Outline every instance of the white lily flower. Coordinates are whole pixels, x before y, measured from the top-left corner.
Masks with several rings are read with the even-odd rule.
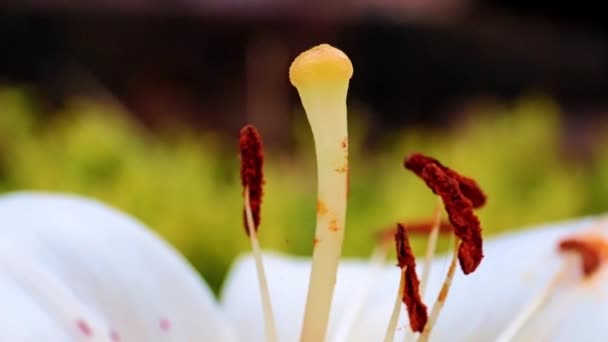
[[[298,56],[290,69],[290,81],[296,86],[309,118],[317,151],[318,179],[317,224],[311,260],[262,253],[257,238],[264,179],[261,137],[248,125],[241,133],[240,141],[245,220],[254,255],[237,261],[226,282],[220,304],[216,302],[206,284],[176,251],[132,218],[92,200],[62,195],[26,193],[0,197],[0,215],[3,227],[0,231],[0,288],[2,299],[0,341],[217,341],[221,342],[244,341],[408,341],[416,337],[409,332],[408,315],[399,315],[405,301],[413,318],[412,328],[421,332],[417,341],[608,341],[606,281],[608,277],[602,264],[608,257],[608,229],[602,219],[591,218],[545,226],[482,243],[480,223],[473,210],[485,204],[485,197],[474,180],[462,176],[433,159],[418,154],[416,163],[404,165],[421,177],[446,206],[457,249],[451,258],[431,259],[440,223],[439,210],[433,221],[427,265],[421,286],[425,302],[435,302],[428,318],[425,304],[419,301],[415,263],[403,225],[399,227],[396,244],[400,266],[385,265],[381,252],[369,262],[340,259],[345,223],[348,188],[348,140],[346,120],[346,95],[353,68],[346,54],[328,45],[320,45]],[[465,275],[455,271],[458,260]]]

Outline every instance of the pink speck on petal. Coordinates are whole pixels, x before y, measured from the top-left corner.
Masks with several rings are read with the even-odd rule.
[[[110,333],[110,337],[111,341],[115,342],[119,342],[120,341],[120,337],[118,333],[117,332],[112,330]]]
[[[88,324],[88,323],[83,320],[77,320],[76,323],[77,326],[80,331],[86,336],[92,336],[93,334],[93,332],[91,328]]]
[[[171,328],[171,323],[169,319],[165,318],[161,318],[159,322],[160,329],[163,331],[168,332]]]

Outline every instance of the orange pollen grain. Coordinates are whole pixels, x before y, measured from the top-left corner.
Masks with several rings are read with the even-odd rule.
[[[335,218],[331,220],[329,224],[329,228],[328,229],[333,232],[338,232],[339,230],[339,226],[336,219]]]
[[[440,302],[444,302],[447,297],[448,293],[448,287],[444,286],[445,287],[442,287],[438,296],[438,301]]]
[[[328,211],[328,210],[325,204],[322,200],[318,200],[317,203],[317,214],[321,216],[325,215]]]
[[[314,238],[313,243],[313,247],[316,247],[317,245],[321,240],[317,238]]]
[[[346,150],[348,147],[348,139],[346,136],[341,142],[341,146],[343,150]]]

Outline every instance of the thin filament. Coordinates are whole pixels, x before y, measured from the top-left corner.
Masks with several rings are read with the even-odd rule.
[[[435,324],[444,305],[451,286],[452,282],[455,272],[457,264],[458,256],[458,252],[460,244],[460,239],[455,238],[455,246],[451,261],[443,284],[441,289],[438,295],[437,299],[432,308],[429,319],[425,328],[419,337],[418,342],[426,342],[429,340],[432,329]]]
[[[261,250],[257,236],[250,204],[249,195],[249,188],[245,187],[245,206],[248,230],[256,266],[257,273],[264,316],[266,337],[268,342],[276,342],[277,340],[276,330],[268,286],[267,280],[263,263]]]
[[[496,342],[507,342],[512,341],[523,328],[548,302],[568,271],[572,267],[569,267],[572,263],[565,259],[563,266],[561,268],[540,292],[540,293],[531,300],[521,311],[515,318],[499,336],[496,340]]]
[[[437,196],[437,204],[435,208],[433,219],[433,225],[429,237],[426,250],[425,261],[423,271],[421,278],[421,283],[420,292],[422,297],[424,297],[432,264],[433,259],[436,251],[436,247],[439,234],[440,230],[441,218],[441,208],[442,202],[441,197]]]
[[[398,292],[394,304],[393,309],[385,335],[384,342],[390,342],[393,340],[396,330],[402,305],[402,300],[404,291],[405,283],[405,272],[408,267],[404,267],[401,271],[399,286]]]

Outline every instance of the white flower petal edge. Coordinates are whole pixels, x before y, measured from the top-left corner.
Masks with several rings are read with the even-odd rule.
[[[35,193],[18,193],[0,197],[0,293],[2,297],[0,340],[5,341],[120,341],[235,341],[232,328],[214,299],[212,293],[183,258],[172,248],[132,218],[97,202],[75,196]]]
[[[536,297],[561,267],[564,256],[557,252],[558,241],[575,233],[582,233],[598,223],[597,219],[585,218],[579,220],[548,225],[496,238],[485,244],[485,257],[479,269],[471,275],[465,276],[458,270],[443,311],[432,336],[432,341],[493,341],[531,300]],[[576,269],[571,275],[573,282],[561,288],[546,307],[521,332],[522,336],[548,338],[552,341],[571,341],[585,336],[589,340],[605,340],[608,329],[602,320],[608,317],[608,278],[603,270],[593,279],[582,283]],[[311,260],[266,253],[264,257],[280,341],[296,341],[301,324]],[[221,300],[227,314],[236,325],[242,340],[263,341],[264,336],[259,295],[253,261],[249,255],[236,261],[226,281]],[[398,284],[399,272],[395,266],[387,265],[380,273],[350,336],[350,341],[378,341],[383,339]],[[370,274],[366,261],[348,260],[340,264],[328,336],[331,341],[341,317]],[[436,297],[445,274],[448,262],[447,258],[438,258],[433,264],[425,301],[430,308]],[[403,310],[395,341],[404,341],[403,333],[408,329],[407,315]],[[600,231],[608,236],[608,229],[605,225]]]

